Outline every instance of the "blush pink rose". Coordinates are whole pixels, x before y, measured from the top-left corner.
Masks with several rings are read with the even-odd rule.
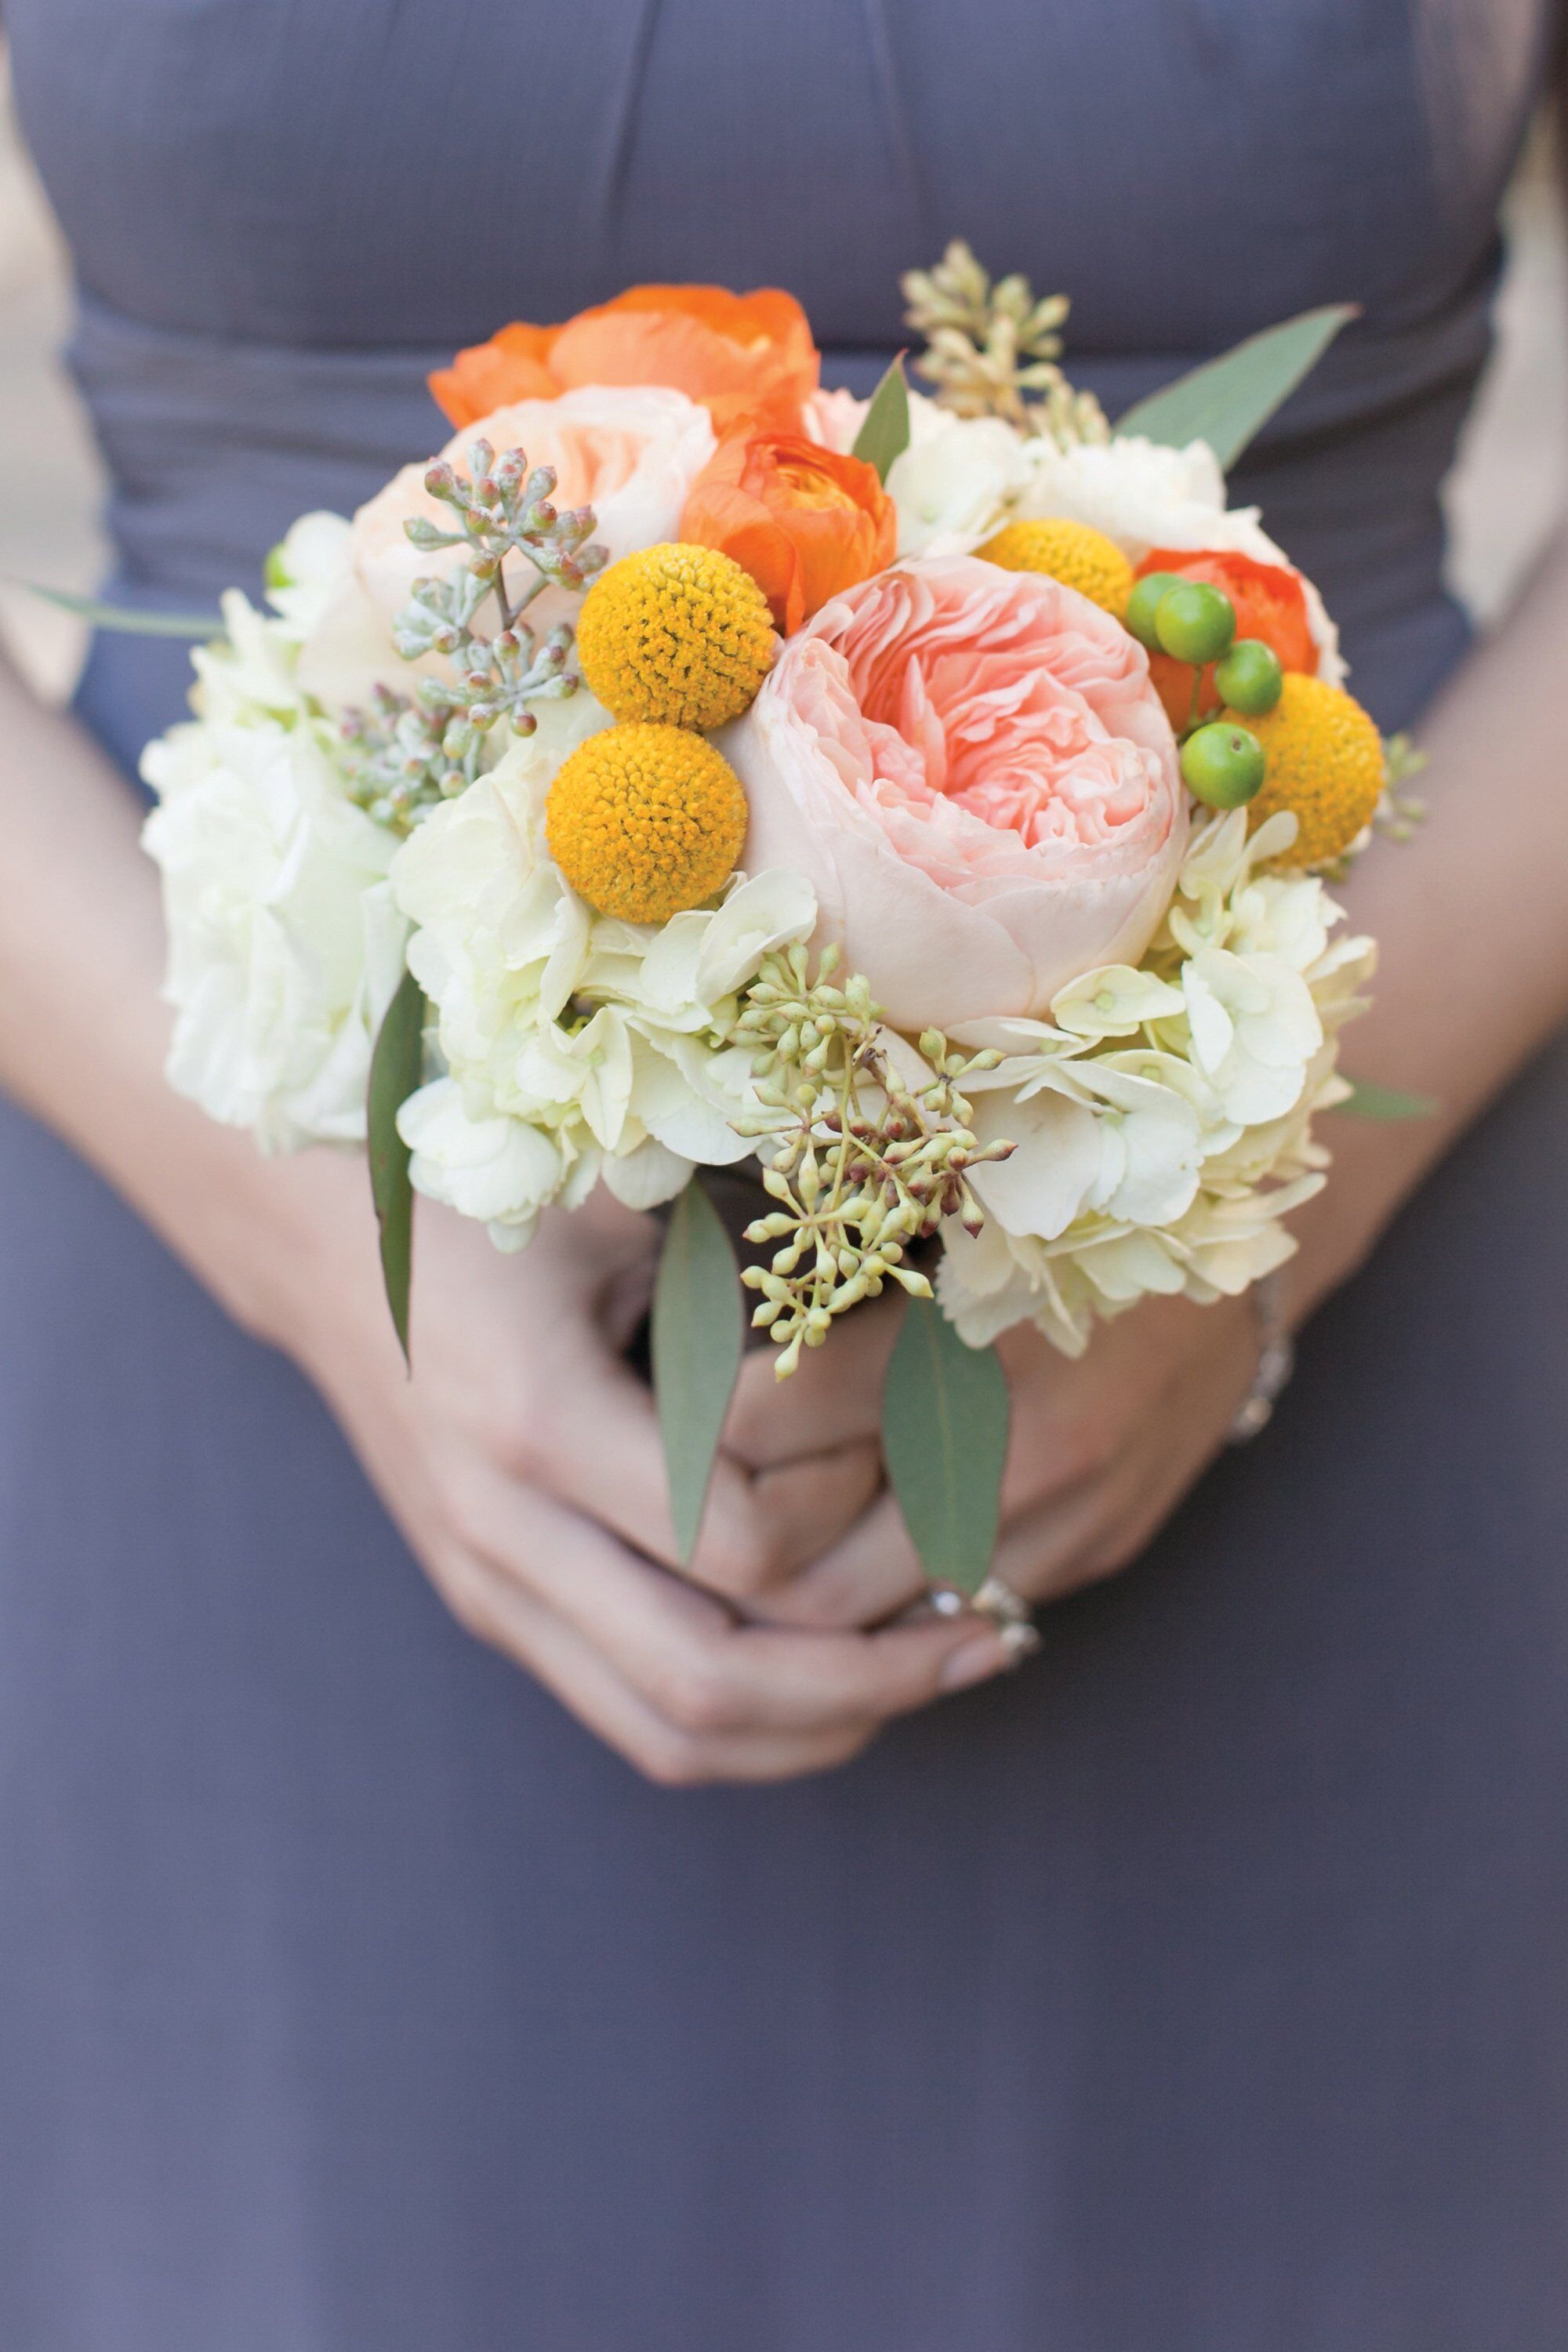
[[[595,541],[607,548],[609,559],[677,536],[679,517],[693,483],[712,457],[717,443],[709,413],[680,392],[664,386],[589,387],[546,398],[521,401],[461,429],[438,454],[442,459],[468,475],[472,444],[482,436],[499,452],[521,446],[532,466],[552,466],[558,475],[554,501],[559,510],[589,504],[595,510]],[[426,551],[414,548],[404,526],[416,517],[447,528],[452,513],[425,489],[426,460],[404,467],[353,518],[350,541],[351,574],[300,654],[300,675],[307,689],[328,702],[361,702],[379,678],[406,691],[407,670],[391,646],[391,627],[419,576],[454,571],[464,551]],[[579,598],[552,587],[541,593],[525,616],[538,633],[575,617]],[[419,665],[439,673],[438,660]]]
[[[1141,646],[1115,621],[1072,589],[1052,580],[958,557],[900,564],[836,596],[785,646],[750,711],[721,739],[746,789],[752,819],[742,860],[747,870],[796,869],[816,886],[822,914],[817,944],[840,943],[849,969],[864,972],[894,1026],[954,1029],[997,1016],[1043,1017],[1062,985],[1101,963],[1136,962],[1156,929],[1173,891],[1188,829],[1175,741]]]

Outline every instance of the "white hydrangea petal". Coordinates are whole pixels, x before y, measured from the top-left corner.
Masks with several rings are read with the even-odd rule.
[[[1011,1141],[1016,1147],[1008,1159],[973,1167],[969,1179],[984,1209],[1010,1233],[1052,1238],[1065,1231],[1079,1213],[1100,1175],[1101,1145],[1098,1124],[1091,1110],[1058,1091],[1046,1091],[1026,1101],[988,1094],[975,1102],[974,1131],[983,1142]]]
[[[727,1104],[705,1086],[707,1056],[682,1052],[689,1041],[678,1038],[668,1040],[669,1051],[661,1051],[648,1040],[639,1040],[631,1106],[648,1131],[672,1152],[702,1165],[731,1165],[751,1155],[755,1140],[736,1131],[731,1118],[740,1107],[738,1101]]]
[[[1205,950],[1187,961],[1182,971],[1182,984],[1192,1036],[1194,1055],[1198,1066],[1212,1077],[1217,1076],[1234,1045],[1236,1028],[1205,967],[1205,957],[1211,951]]]
[[[1246,809],[1238,809],[1212,816],[1193,837],[1177,880],[1182,894],[1196,898],[1208,887],[1224,896],[1229,892],[1244,869],[1247,842],[1247,821]]]
[[[574,1109],[600,1147],[616,1150],[627,1118],[634,1079],[633,1040],[626,1018],[619,1008],[602,1005],[581,1028],[570,1031],[549,1020],[540,1020],[528,1033],[516,1059],[516,1082],[522,1096],[534,1098],[541,1109],[559,1116]]]
[[[324,510],[315,510],[300,517],[289,529],[268,564],[268,600],[292,635],[301,642],[318,624],[337,587],[350,574],[352,527],[347,518]]]
[[[525,1121],[501,1117],[475,1119],[466,1110],[459,1087],[450,1078],[438,1078],[420,1089],[404,1103],[398,1116],[398,1131],[410,1149],[410,1176],[416,1191],[485,1223],[507,1223],[531,1219],[556,1193],[563,1172],[562,1154],[547,1134]]]
[[[1184,1011],[1183,993],[1152,972],[1123,965],[1108,965],[1089,971],[1058,992],[1050,1006],[1054,1023],[1068,1034],[1090,1038],[1133,1033],[1144,1024]]]
[[[1328,950],[1330,924],[1341,919],[1341,911],[1329,901],[1320,879],[1304,876],[1282,877],[1264,875],[1252,877],[1233,894],[1230,929],[1225,944],[1237,954],[1269,953],[1278,956],[1299,972],[1307,972]]]
[[[1300,821],[1294,810],[1283,809],[1272,813],[1247,839],[1247,851],[1249,863],[1256,866],[1284,854],[1293,846],[1300,830]]]
[[[636,971],[635,987],[638,1002],[647,1008],[679,1018],[700,1004],[698,974],[705,940],[714,918],[708,912],[691,911],[679,913],[652,936]]]
[[[1278,1066],[1310,1059],[1322,1043],[1322,1025],[1306,980],[1284,960],[1269,953],[1235,957],[1262,997],[1243,999],[1239,981],[1233,1002],[1238,1041],[1258,1060]]]
[[[1103,1181],[1095,1203],[1111,1217],[1139,1224],[1163,1224],[1181,1216],[1189,1206],[1197,1190],[1204,1157],[1202,1123],[1192,1102],[1180,1093],[1152,1078],[1091,1063],[1079,1066],[1080,1082],[1099,1094],[1115,1116],[1101,1122],[1116,1138],[1120,1148],[1114,1181]]]
[[[657,1137],[648,1135],[632,1151],[605,1158],[601,1172],[605,1188],[625,1206],[643,1213],[674,1198],[683,1190],[694,1172],[696,1162],[668,1149]]]
[[[816,890],[805,876],[776,868],[745,878],[730,893],[721,908],[709,919],[697,963],[695,992],[701,1003],[711,1004],[733,993],[754,976],[765,954],[809,939],[816,924],[818,909]]]
[[[1161,1235],[1145,1230],[1123,1234],[1084,1250],[1078,1260],[1085,1274],[1108,1301],[1129,1303],[1144,1295],[1179,1295],[1185,1280],[1183,1268],[1173,1259]]]
[[[1073,1314],[1055,1269],[1036,1243],[1005,1234],[997,1225],[989,1223],[973,1238],[959,1225],[948,1228],[935,1281],[938,1302],[967,1345],[981,1349],[1020,1323],[1032,1320],[1065,1355],[1081,1356],[1089,1338],[1090,1319],[1087,1313]]]

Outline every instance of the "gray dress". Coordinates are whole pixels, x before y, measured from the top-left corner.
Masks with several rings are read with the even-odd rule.
[[[1054,1612],[1029,1672],[901,1725],[847,1771],[777,1790],[658,1792],[447,1620],[306,1383],[235,1330],[85,1167],[13,1111],[0,1133],[0,2341],[8,2352],[1549,2352],[1568,2324],[1568,1059],[1558,1050],[1467,1141],[1312,1332],[1274,1430],[1208,1478],[1133,1573]],[[836,379],[864,383],[900,336],[896,273],[964,233],[986,258],[1074,292],[1074,356],[1113,407],[1285,311],[1349,296],[1365,313],[1237,480],[1323,585],[1379,718],[1407,723],[1463,653],[1464,625],[1441,587],[1437,488],[1487,346],[1497,206],[1553,30],[1532,0],[796,0],[771,8],[703,0],[5,0],[26,124],[75,250],[82,302],[74,357],[111,468],[120,593],[174,604],[244,579],[299,509],[351,504],[442,435],[423,370],[511,315],[554,319],[637,278],[786,283],[807,301]],[[80,710],[125,763],[181,706],[184,654],[118,639],[95,649]]]

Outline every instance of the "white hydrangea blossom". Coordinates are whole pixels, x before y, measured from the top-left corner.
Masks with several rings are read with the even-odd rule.
[[[1012,1158],[972,1173],[987,1221],[977,1238],[950,1228],[937,1286],[942,1303],[968,1343],[981,1347],[1017,1322],[1031,1320],[1070,1355],[1082,1352],[1096,1316],[1113,1315],[1149,1293],[1182,1294],[1202,1302],[1238,1292],[1291,1255],[1296,1245],[1279,1221],[1321,1187],[1328,1155],[1311,1139],[1311,1118],[1346,1095],[1334,1071],[1336,1032],[1362,1005],[1357,992],[1374,967],[1371,940],[1331,938],[1342,915],[1316,877],[1257,871],[1294,838],[1295,818],[1277,815],[1248,840],[1245,810],[1213,820],[1189,849],[1170,916],[1140,970],[1116,966],[1081,976],[1053,1001],[1050,1023],[1007,1023],[1011,1049],[995,1071],[969,1080],[981,1140],[1014,1139]]]
[[[400,1120],[416,1189],[484,1220],[501,1247],[521,1246],[547,1202],[580,1201],[598,1176],[630,1206],[648,1207],[679,1192],[695,1164],[730,1165],[755,1149],[735,1123],[753,1102],[749,1058],[728,1044],[738,993],[771,950],[808,938],[817,919],[815,896],[801,877],[781,872],[732,882],[721,907],[679,914],[663,926],[634,926],[598,915],[566,885],[544,847],[542,804],[551,765],[533,739],[427,820],[400,848],[392,877],[398,905],[413,924],[407,962],[433,1005],[443,1072],[405,1103]]]
[[[164,993],[177,1012],[167,1071],[172,1084],[221,1122],[251,1128],[264,1150],[289,1150],[312,1142],[363,1143],[369,1059],[379,1022],[402,973],[405,928],[386,881],[395,845],[344,793],[318,721],[294,679],[299,646],[345,559],[347,525],[332,516],[310,516],[295,526],[271,568],[278,614],[260,614],[236,592],[222,600],[226,640],[195,652],[195,716],[147,748],[142,772],[159,798],[143,831],[144,845],[161,868],[169,950]]]

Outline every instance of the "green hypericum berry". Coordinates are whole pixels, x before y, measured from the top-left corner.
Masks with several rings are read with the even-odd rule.
[[[1124,625],[1136,638],[1151,650],[1158,650],[1159,641],[1155,633],[1155,614],[1163,596],[1172,589],[1182,583],[1178,575],[1164,572],[1157,572],[1139,580],[1133,588],[1123,614]]]
[[[1179,661],[1200,667],[1216,660],[1227,651],[1235,636],[1236,613],[1230,598],[1218,589],[1201,582],[1180,582],[1161,599],[1155,614],[1155,634],[1161,648]]]
[[[1280,699],[1283,682],[1282,666],[1271,646],[1260,639],[1239,639],[1215,667],[1215,686],[1226,706],[1247,716],[1260,715],[1271,710]]]
[[[1262,745],[1250,730],[1234,723],[1218,721],[1202,726],[1187,738],[1180,751],[1183,778],[1194,796],[1211,807],[1229,809],[1244,805],[1256,796],[1265,779],[1265,756]]]

